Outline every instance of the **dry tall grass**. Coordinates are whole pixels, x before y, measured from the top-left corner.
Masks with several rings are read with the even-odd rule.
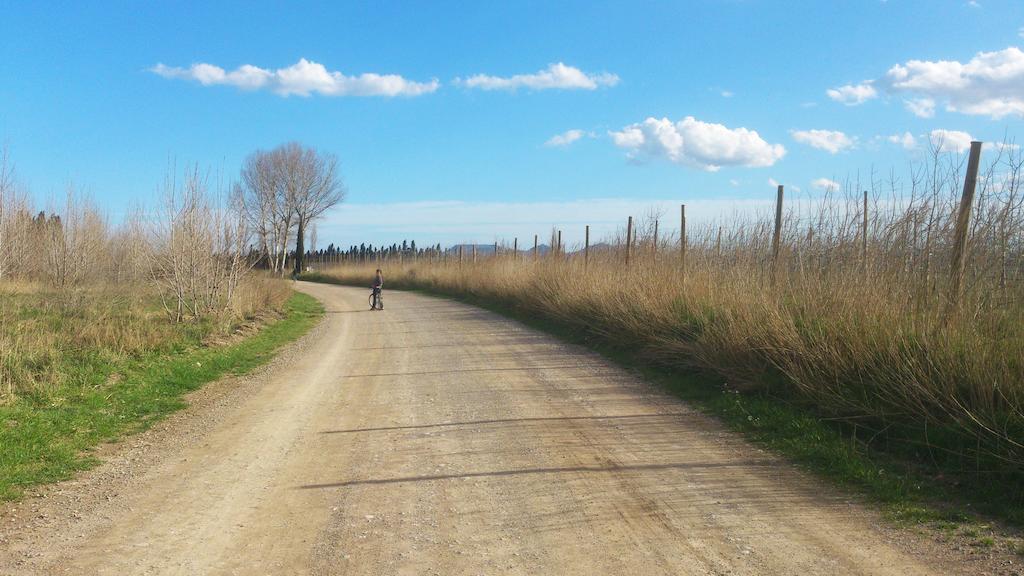
[[[579,251],[534,260],[528,252],[460,262],[457,256],[383,262],[388,286],[421,288],[476,297],[513,306],[629,349],[665,367],[698,368],[721,376],[729,387],[764,390],[813,403],[821,413],[852,423],[877,435],[917,443],[922,453],[975,468],[1024,473],[1024,211],[1020,191],[1021,157],[1000,154],[980,182],[971,228],[965,290],[956,307],[950,301],[952,234],[963,178],[960,159],[937,156],[915,169],[904,194],[897,183],[869,183],[866,235],[864,197],[852,183],[845,193],[829,193],[787,210],[777,270],[772,271],[772,216],[710,223],[689,232],[684,267],[677,239],[662,237],[655,245],[653,221],[641,222],[630,266],[626,266],[620,239],[611,241],[617,248],[591,252],[588,264]],[[377,262],[337,267],[326,272],[348,282],[366,285]]]
[[[215,333],[225,333],[269,309],[281,307],[289,291],[282,281],[271,281],[250,272],[252,262],[245,257],[248,235],[241,212],[212,193],[198,170],[188,170],[180,180],[169,179],[165,189],[163,210],[154,216],[134,209],[121,225],[113,226],[105,214],[71,186],[62,200],[37,213],[29,195],[17,182],[5,152],[0,153],[0,403],[57,389],[106,360],[142,354]]]

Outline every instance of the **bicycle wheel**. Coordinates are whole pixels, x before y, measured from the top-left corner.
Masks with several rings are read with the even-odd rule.
[[[370,308],[370,310],[374,310],[375,308],[374,294],[370,293],[368,301]]]

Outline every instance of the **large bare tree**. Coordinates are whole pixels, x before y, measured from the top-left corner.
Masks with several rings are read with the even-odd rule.
[[[306,232],[309,226],[345,198],[345,190],[340,177],[336,156],[293,142],[268,151],[258,151],[251,154],[244,163],[237,192],[250,224],[257,235],[261,250],[275,272],[283,273],[290,241],[294,236],[296,257],[294,270],[297,274],[303,270]]]

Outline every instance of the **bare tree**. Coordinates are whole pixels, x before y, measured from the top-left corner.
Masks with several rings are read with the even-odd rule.
[[[52,208],[48,219],[43,212],[36,219],[35,231],[42,234],[40,245],[45,248],[46,264],[43,274],[53,286],[63,289],[75,287],[91,276],[102,275],[109,252],[108,248],[109,226],[103,213],[71,185],[66,190],[65,200],[59,211]]]
[[[241,171],[241,182],[236,185],[234,194],[244,213],[248,223],[256,236],[262,256],[274,272],[282,272],[288,238],[293,227],[292,218],[294,210],[285,191],[282,179],[281,163],[276,153],[261,150],[251,154],[246,158]]]
[[[260,250],[274,272],[283,273],[289,246],[293,237],[296,256],[294,269],[297,274],[303,270],[306,229],[328,210],[344,199],[345,190],[340,178],[337,157],[293,142],[268,151],[255,151],[246,160],[241,171],[241,182],[237,185],[235,194],[260,244]]]
[[[225,205],[209,192],[205,178],[196,167],[186,171],[180,184],[172,173],[165,184],[163,208],[152,235],[153,277],[160,287],[164,306],[170,317],[177,321],[194,320],[223,313],[228,310],[237,289],[249,267],[243,253],[249,235],[241,208],[235,203]]]
[[[295,261],[294,274],[299,275],[304,270],[305,236],[307,227],[318,219],[328,210],[342,201],[345,196],[345,190],[340,178],[337,158],[334,154],[320,152],[293,142],[278,148],[277,152],[281,155],[284,171],[283,175],[288,197],[293,208],[296,222]]]
[[[8,262],[9,250],[7,245],[9,241],[8,236],[8,220],[10,216],[9,207],[13,205],[14,187],[14,181],[13,168],[10,163],[8,149],[5,145],[0,151],[0,279],[4,278]]]
[[[310,236],[310,251],[315,253],[317,249],[317,239],[318,241],[317,227],[315,222],[311,223]]]

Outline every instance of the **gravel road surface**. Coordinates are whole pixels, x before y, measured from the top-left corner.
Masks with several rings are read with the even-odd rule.
[[[976,573],[977,567],[910,532],[888,528],[875,511],[749,444],[722,426],[597,355],[491,313],[459,303],[409,293],[387,292],[385,311],[367,311],[367,290],[301,283],[298,288],[322,300],[328,311],[322,324],[255,375],[214,383],[190,398],[192,406],[145,433],[105,449],[103,466],[0,510],[0,574],[441,574],[565,574],[902,575]]]

